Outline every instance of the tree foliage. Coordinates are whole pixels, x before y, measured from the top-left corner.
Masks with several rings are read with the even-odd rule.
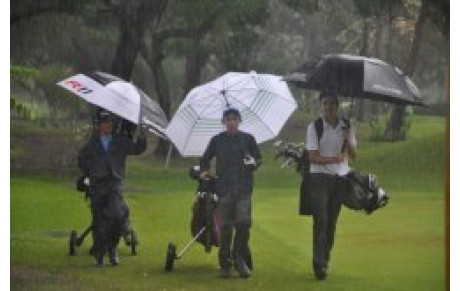
[[[111,72],[133,81],[151,96],[157,99],[170,116],[190,88],[228,71],[255,71],[283,75],[309,60],[314,60],[323,54],[334,53],[364,54],[379,57],[405,70],[410,53],[416,24],[422,0],[330,0],[326,1],[310,0],[193,0],[91,0],[87,1],[52,0],[42,1],[20,0],[11,2],[11,63],[27,67],[37,68],[36,76],[19,76],[12,66],[11,78],[15,96],[13,103],[28,101],[30,96],[49,107],[51,112],[74,115],[84,110],[84,104],[55,85],[57,81],[77,72],[97,70]],[[449,20],[449,1],[423,0],[427,8],[427,21],[424,26],[417,64],[414,68],[414,80],[430,102],[445,102],[445,89]],[[315,110],[313,93],[293,89],[296,98],[309,110]],[[33,83],[32,87],[22,91],[15,88],[28,82]],[[379,112],[387,113],[382,107]]]
[[[10,70],[11,82],[16,82],[25,88],[29,89],[33,89],[33,82],[32,78],[36,76],[38,72],[35,68],[21,66],[17,66],[11,65]],[[29,120],[34,120],[36,116],[33,111],[27,103],[22,101],[17,95],[11,93],[10,98],[10,110],[20,115]]]

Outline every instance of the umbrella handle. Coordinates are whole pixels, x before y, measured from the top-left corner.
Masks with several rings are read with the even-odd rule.
[[[165,167],[164,168],[165,170],[169,168],[169,164],[172,151],[172,142],[170,142],[168,151],[165,163]]]
[[[349,109],[348,116],[348,120],[350,120],[353,106],[354,104],[354,97],[351,97],[351,103]]]

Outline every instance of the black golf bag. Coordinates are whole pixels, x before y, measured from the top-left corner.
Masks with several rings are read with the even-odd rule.
[[[368,214],[370,214],[376,210],[385,206],[388,202],[389,198],[383,189],[378,185],[376,176],[372,174],[363,175],[355,171],[350,171],[345,177],[349,185],[349,190],[342,193],[342,203],[349,208],[355,210],[364,210]]]
[[[193,166],[188,173],[190,177],[198,182],[198,186],[196,192],[196,198],[193,205],[192,210],[191,230],[193,238],[184,248],[177,253],[177,246],[172,242],[169,243],[167,248],[165,264],[165,271],[172,271],[174,267],[174,261],[180,259],[192,245],[196,240],[205,247],[205,252],[210,253],[212,246],[219,247],[219,232],[220,222],[217,207],[216,178],[212,176],[204,177],[200,177],[200,166]],[[244,254],[244,259],[249,269],[253,269],[253,264],[250,250],[248,249],[247,254]]]
[[[204,246],[205,252],[210,253],[213,246],[219,246],[219,222],[217,212],[217,197],[215,181],[215,177],[211,176],[202,178],[200,175],[201,171],[199,166],[192,166],[189,172],[189,176],[198,182],[198,186],[196,192],[196,197],[192,207],[191,233],[193,238],[184,248],[177,253],[177,245],[172,242],[169,243],[167,248],[165,264],[165,271],[172,271],[174,266],[174,261],[180,259],[192,245],[196,241]]]
[[[200,179],[198,169],[192,166],[189,173],[191,178],[199,182],[196,192],[196,198],[193,204],[192,209],[191,231],[193,238],[205,227],[209,227],[211,231],[207,234],[198,236],[197,241],[207,248],[211,246],[219,246],[219,222],[217,212],[217,198],[215,180],[214,176],[206,179]]]
[[[105,215],[110,216],[119,216],[119,213],[123,212],[124,214],[122,219],[125,227],[124,231],[123,236],[125,243],[130,248],[132,256],[137,254],[137,246],[138,244],[137,233],[131,228],[129,220],[129,209],[127,209],[125,204],[121,205],[120,203],[110,203],[105,211]],[[83,242],[86,237],[93,229],[93,216],[92,218],[92,222],[79,236],[76,230],[72,230],[70,235],[69,244],[69,254],[72,256],[76,255],[77,247],[81,246]],[[76,183],[76,187],[77,191],[85,193],[85,199],[88,199],[90,195],[89,180],[84,174],[77,179]],[[94,256],[94,244],[90,250],[90,254]]]
[[[376,176],[372,174],[363,175],[355,171],[351,171],[344,177],[349,185],[348,189],[344,193],[340,193],[343,205],[353,210],[362,210],[369,215],[376,210],[385,206],[388,202],[389,198],[383,189],[378,185]],[[277,141],[274,146],[278,149],[275,159],[282,157],[285,159],[282,168],[295,164],[297,172],[302,175],[302,182],[300,188],[299,211],[300,215],[312,215],[311,204],[311,196],[308,190],[309,174],[309,163],[308,154],[303,144],[297,144],[290,142]]]
[[[211,250],[211,246],[219,247],[219,234],[220,221],[217,209],[217,199],[216,178],[212,176],[204,179],[200,177],[200,170],[199,166],[195,166],[190,169],[189,173],[190,177],[199,182],[196,192],[196,198],[193,207],[193,214],[191,224],[192,236],[197,237],[197,241],[202,244],[207,252]],[[248,246],[247,251],[242,255],[243,259],[250,270],[253,270],[253,262],[251,252]],[[200,232],[204,229],[209,230],[200,235]]]

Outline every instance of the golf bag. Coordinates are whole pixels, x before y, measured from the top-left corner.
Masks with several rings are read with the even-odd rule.
[[[370,214],[376,210],[385,206],[388,202],[389,198],[383,189],[378,185],[376,176],[372,174],[363,175],[355,171],[350,171],[345,177],[349,185],[349,190],[342,193],[342,203],[347,207],[354,210],[364,210],[368,214]]]
[[[363,175],[355,171],[350,171],[344,178],[347,182],[349,187],[344,193],[340,193],[342,202],[345,206],[353,210],[362,210],[369,215],[376,210],[385,206],[388,202],[389,198],[383,189],[378,185],[376,176],[372,174]],[[278,149],[275,159],[282,157],[286,160],[281,167],[283,168],[295,164],[297,172],[302,175],[302,180],[300,188],[299,211],[300,215],[312,215],[311,202],[311,196],[308,190],[309,174],[309,165],[308,154],[303,144],[297,144],[289,142],[277,141],[274,146]]]
[[[207,248],[208,245],[219,247],[219,222],[217,212],[217,198],[215,180],[214,176],[207,179],[200,179],[199,174],[199,170],[196,166],[191,168],[189,173],[190,177],[198,182],[198,186],[196,192],[196,198],[193,204],[192,208],[191,231],[193,238],[200,232],[203,227],[209,227],[211,231],[209,235],[202,235],[198,236],[197,241]]]
[[[300,187],[299,196],[299,215],[312,215],[311,200],[311,196],[308,190],[308,186],[310,169],[309,159],[308,154],[303,143],[296,144],[291,142],[278,141],[273,145],[277,148],[277,152],[274,159],[277,159],[283,157],[285,160],[281,166],[281,168],[289,167],[294,164],[297,172],[301,175],[302,179]]]
[[[204,179],[200,177],[200,166],[195,166],[190,169],[189,174],[191,178],[199,182],[196,192],[196,199],[193,205],[193,214],[191,224],[192,236],[196,237],[196,240],[204,246],[206,253],[210,251],[212,246],[219,247],[220,231],[219,233],[220,223],[219,216],[217,210],[217,201],[218,201],[216,185],[216,178],[212,176]],[[242,254],[243,259],[250,270],[253,270],[253,262],[251,252],[248,246],[248,248],[244,254]],[[205,232],[201,233],[204,228]]]
[[[129,210],[124,202],[120,204],[118,200],[116,203],[109,203],[107,209],[104,209],[104,214],[108,217],[119,219],[120,213],[124,213],[123,214],[121,219],[124,221],[118,223],[123,223],[125,227],[124,231],[123,236],[125,243],[130,248],[132,256],[137,254],[137,246],[138,244],[137,233],[131,228],[129,220]],[[90,234],[93,229],[94,217],[92,217],[92,222],[79,236],[76,230],[72,230],[70,235],[69,244],[69,254],[72,256],[76,255],[77,247],[79,247],[83,244],[84,240],[88,234]],[[77,179],[76,184],[76,191],[85,193],[85,199],[88,199],[90,195],[89,178],[83,175]],[[93,255],[95,254],[94,243],[90,250],[90,254]]]
[[[200,175],[201,171],[199,166],[192,166],[189,172],[190,177],[198,182],[198,186],[196,192],[196,198],[192,207],[191,232],[193,238],[183,249],[177,252],[177,245],[172,242],[169,243],[167,248],[165,264],[165,271],[172,271],[174,267],[174,261],[180,259],[192,245],[196,241],[203,245],[206,253],[210,253],[213,246],[219,246],[219,224],[217,212],[217,198],[215,181],[215,177],[211,176],[202,178]]]

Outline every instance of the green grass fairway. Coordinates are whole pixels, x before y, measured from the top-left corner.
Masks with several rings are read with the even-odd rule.
[[[279,162],[273,161],[273,152],[269,145],[263,145],[264,164],[257,174],[253,202],[253,224],[250,243],[253,254],[255,269],[251,278],[223,280],[218,277],[217,248],[207,255],[201,245],[195,244],[182,259],[176,261],[174,270],[170,273],[163,272],[167,243],[173,240],[181,249],[191,238],[189,228],[195,183],[187,177],[187,171],[193,160],[174,161],[170,170],[164,171],[162,165],[147,156],[132,158],[129,162],[125,187],[125,196],[131,210],[132,223],[137,232],[140,243],[137,256],[131,256],[128,247],[121,243],[119,249],[121,263],[119,267],[94,268],[93,258],[88,255],[91,240],[89,236],[75,257],[68,256],[68,240],[71,229],[82,231],[90,224],[90,211],[81,194],[75,191],[73,179],[57,179],[44,174],[37,175],[12,173],[10,200],[11,217],[10,250],[11,254],[10,273],[12,290],[285,290],[445,290],[445,206],[444,179],[446,163],[445,119],[430,117],[415,117],[408,141],[397,143],[367,143],[364,136],[360,136],[359,159],[353,166],[364,172],[375,172],[391,197],[389,205],[369,216],[343,208],[339,220],[328,279],[318,283],[314,278],[311,266],[312,236],[312,218],[297,216],[299,178],[293,169],[279,169]]]

